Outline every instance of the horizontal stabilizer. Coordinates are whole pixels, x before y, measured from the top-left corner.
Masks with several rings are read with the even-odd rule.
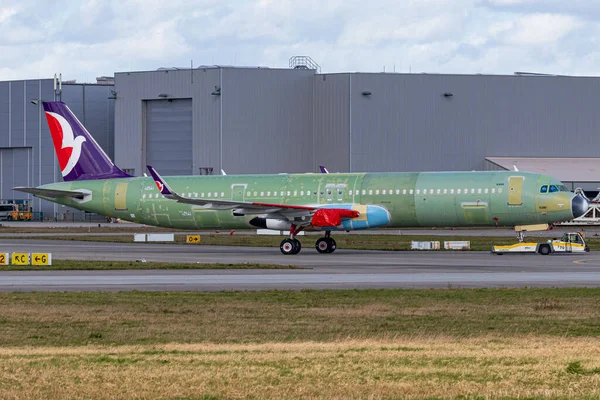
[[[46,189],[31,187],[14,187],[13,190],[32,194],[38,196],[49,198],[68,197],[78,199],[83,199],[87,193],[76,191],[71,191],[50,189]]]

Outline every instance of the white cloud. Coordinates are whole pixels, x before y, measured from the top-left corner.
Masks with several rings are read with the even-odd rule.
[[[63,72],[63,77],[89,81],[98,76],[126,70],[152,70],[162,66],[187,66],[192,58],[195,65],[214,64],[261,65],[275,67],[287,67],[289,56],[310,55],[322,66],[324,72],[359,71],[369,72],[395,69],[402,72],[495,73],[509,74],[518,70],[542,71],[561,74],[600,74],[599,52],[600,42],[600,4],[581,0],[423,0],[383,0],[367,3],[361,0],[236,0],[225,2],[218,0],[64,0],[58,8],[40,0],[27,0],[17,3],[0,0],[0,80],[50,77],[56,72]]]
[[[17,13],[17,9],[14,7],[1,7],[0,10],[0,24],[9,19],[14,15]]]
[[[426,17],[420,20],[404,22],[399,20],[394,15],[380,17],[376,20],[370,20],[347,26],[340,39],[340,44],[348,46],[369,46],[388,41],[417,41],[438,40],[451,33],[457,29],[461,29],[461,20],[454,15],[441,15]]]
[[[535,14],[519,17],[513,25],[515,29],[508,33],[508,37],[506,41],[517,45],[539,45],[553,43],[560,39],[578,27],[578,20],[574,17],[561,15],[545,14]]]

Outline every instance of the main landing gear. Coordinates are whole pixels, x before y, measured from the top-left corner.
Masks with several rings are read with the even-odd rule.
[[[283,240],[280,244],[280,249],[283,254],[287,255],[298,254],[302,247],[301,242],[294,237],[304,228],[292,225],[290,229],[290,237]],[[337,245],[334,239],[330,237],[332,233],[328,230],[323,238],[319,238],[316,242],[315,247],[319,253],[333,253],[336,249]]]
[[[284,240],[283,240],[280,245],[280,249],[283,254],[288,255],[293,254],[297,254],[300,252],[301,248],[301,242],[298,240],[294,238],[294,239],[289,238]]]
[[[334,239],[330,237],[331,233],[330,231],[326,231],[325,236],[326,237],[320,238],[318,239],[315,246],[318,252],[321,253],[331,253],[335,251],[337,246],[335,241]]]
[[[290,228],[290,238],[283,240],[280,244],[280,248],[281,252],[285,255],[298,254],[301,249],[301,242],[294,237],[304,228],[295,226],[297,225],[292,224]]]

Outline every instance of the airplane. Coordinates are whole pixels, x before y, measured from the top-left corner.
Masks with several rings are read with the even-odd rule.
[[[67,106],[61,102],[42,102],[64,181],[33,187],[18,187],[14,189],[57,203],[89,212],[149,225],[190,230],[262,228],[289,232],[289,236],[280,243],[280,250],[284,255],[299,254],[302,244],[296,237],[301,231],[318,231],[324,234],[316,240],[315,247],[319,253],[332,253],[338,248],[331,232],[384,228],[435,227],[513,226],[523,232],[543,225],[548,228],[556,222],[568,221],[584,214],[588,207],[587,199],[570,191],[559,181],[546,175],[517,171],[350,173],[226,175],[206,176],[162,176],[151,166],[147,166],[150,176],[134,177],[127,174],[114,164]]]

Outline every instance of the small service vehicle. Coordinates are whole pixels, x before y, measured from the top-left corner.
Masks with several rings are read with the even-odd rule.
[[[507,253],[537,253],[543,255],[547,255],[553,253],[576,253],[589,252],[589,248],[586,244],[582,233],[576,232],[574,233],[564,233],[561,239],[554,239],[539,243],[533,242],[521,242],[510,245],[493,245],[491,252],[500,255]]]

